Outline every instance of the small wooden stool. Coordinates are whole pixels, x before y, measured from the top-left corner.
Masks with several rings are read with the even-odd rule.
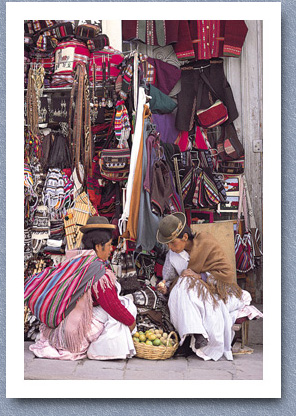
[[[232,329],[236,332],[240,331],[240,337],[238,335],[238,338],[240,338],[240,343],[239,342],[235,342],[233,346],[233,354],[249,354],[253,353],[253,349],[252,349],[247,346],[248,342],[249,323],[249,319],[247,317],[243,317],[238,319],[237,320],[233,326]]]

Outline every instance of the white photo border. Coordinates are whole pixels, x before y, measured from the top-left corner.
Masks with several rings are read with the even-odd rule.
[[[6,74],[6,115],[6,241],[7,245],[6,264],[6,394],[6,398],[142,398],[144,391],[147,398],[281,398],[281,245],[281,227],[280,220],[276,221],[271,213],[276,212],[276,218],[281,219],[281,176],[273,174],[274,160],[277,160],[277,172],[280,172],[281,102],[281,4],[277,2],[219,2],[215,3],[205,2],[174,2],[174,11],[178,6],[178,19],[187,19],[196,13],[198,18],[259,20],[263,20],[263,116],[264,136],[266,144],[263,155],[264,235],[264,333],[263,380],[242,380],[238,381],[218,380],[206,381],[202,380],[182,381],[130,380],[126,381],[114,380],[50,380],[24,380],[23,303],[23,187],[22,183],[23,167],[23,19],[88,19],[90,15],[100,16],[102,20],[132,19],[143,18],[143,11],[145,7],[145,18],[155,18],[156,10],[149,3],[105,2],[57,2],[53,8],[53,2],[6,2]],[[157,18],[166,18],[173,13],[172,8],[168,7],[169,2],[157,2]],[[277,196],[273,195],[277,188]]]

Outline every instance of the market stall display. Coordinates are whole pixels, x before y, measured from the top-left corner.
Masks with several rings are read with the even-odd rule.
[[[233,123],[239,116],[231,87],[224,73],[224,60],[239,58],[248,30],[245,21],[162,21],[122,21],[123,51],[114,50],[100,22],[54,21],[29,21],[25,22],[24,82],[25,86],[25,206],[25,276],[31,273],[29,263],[39,263],[38,272],[49,265],[42,259],[47,255],[55,265],[64,261],[70,250],[81,248],[82,235],[80,227],[85,225],[89,218],[98,214],[114,225],[113,244],[115,251],[112,261],[124,294],[131,294],[137,309],[138,330],[143,331],[158,325],[170,334],[171,344],[149,346],[135,342],[137,356],[149,359],[165,359],[173,355],[177,349],[179,340],[170,321],[167,300],[160,295],[156,288],[161,278],[165,252],[157,242],[156,233],[160,219],[169,214],[182,211],[186,216],[188,224],[212,223],[218,219],[233,221],[239,212],[239,185],[233,192],[231,180],[240,184],[244,171],[244,150]],[[30,334],[27,322],[37,323],[25,310],[26,335]],[[236,233],[244,234],[243,223],[239,216]],[[211,48],[201,34],[203,30],[212,41]],[[261,253],[260,239],[255,237],[258,249]],[[151,48],[142,54],[143,46]]]

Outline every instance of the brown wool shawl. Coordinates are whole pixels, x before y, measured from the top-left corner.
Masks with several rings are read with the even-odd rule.
[[[198,280],[199,284],[198,287],[198,295],[205,299],[209,293],[211,296],[216,295],[225,302],[230,294],[240,298],[242,294],[241,288],[237,285],[234,272],[231,267],[231,265],[219,243],[212,234],[205,232],[197,232],[193,240],[193,245],[189,253],[190,257],[188,267],[198,274],[208,272],[214,277],[215,282],[208,281],[207,284],[201,280]],[[192,288],[197,281],[193,279],[189,279],[189,288]]]

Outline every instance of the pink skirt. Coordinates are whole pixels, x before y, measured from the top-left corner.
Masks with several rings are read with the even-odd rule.
[[[79,360],[85,358],[87,355],[87,351],[90,344],[99,338],[104,328],[104,324],[98,320],[93,315],[92,318],[90,329],[83,339],[81,343],[80,351],[74,353],[62,348],[58,349],[50,345],[48,337],[44,333],[46,326],[43,324],[40,325],[40,337],[36,343],[29,346],[30,351],[34,353],[36,357],[41,358],[55,359],[64,360]]]

